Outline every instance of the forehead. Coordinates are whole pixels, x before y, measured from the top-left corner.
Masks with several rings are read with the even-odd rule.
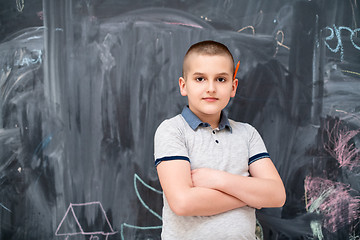
[[[219,72],[228,72],[226,71],[232,72],[234,67],[234,64],[231,57],[229,55],[225,54],[210,55],[206,54],[202,54],[192,53],[187,56],[184,61],[184,70],[187,72],[206,72],[210,71]]]

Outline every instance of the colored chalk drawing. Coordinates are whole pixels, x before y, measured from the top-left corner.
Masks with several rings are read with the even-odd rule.
[[[352,44],[355,49],[360,50],[360,46],[355,43],[354,41],[354,37],[356,37],[358,31],[360,34],[360,28],[358,28],[353,30],[348,27],[346,27],[342,26],[338,27],[334,24],[333,27],[326,27],[325,29],[329,30],[330,31],[330,35],[325,38],[325,44],[328,49],[332,52],[336,53],[340,52],[340,57],[342,62],[344,59],[344,50],[342,40],[341,31],[345,30],[349,32],[350,34],[350,40]],[[335,48],[331,47],[327,41],[333,40],[335,37],[337,40],[337,44]]]
[[[320,219],[311,221],[310,225],[314,238],[321,240],[325,239],[323,232],[323,227],[330,232],[334,233],[346,225],[350,225],[354,230],[360,217],[360,198],[357,191],[348,184],[320,177],[308,176],[304,180],[305,198],[305,203],[306,211],[310,213],[316,213],[323,217]],[[332,156],[339,163],[338,167],[351,171],[360,166],[360,151],[353,141],[354,137],[360,134],[360,129],[350,130],[348,127],[341,124],[341,120],[335,119],[334,123],[327,122],[324,127],[323,142],[324,150]],[[355,232],[349,234],[349,239],[359,239]]]
[[[346,128],[341,128],[340,125],[341,124],[339,120],[335,121],[335,122],[333,127],[330,127],[328,122],[325,128],[327,134],[326,138],[328,139],[328,143],[324,143],[324,149],[333,157],[339,162],[339,167],[345,167],[352,171],[354,167],[360,166],[360,149],[356,148],[355,144],[350,141],[358,134],[360,134],[360,129],[354,130],[349,130]]]
[[[307,176],[304,183],[306,207],[307,211],[311,213],[320,213],[323,217],[322,222],[318,221],[313,221],[311,224],[314,236],[319,239],[323,239],[323,235],[321,230],[321,226],[331,232],[335,232],[345,225],[355,223],[360,218],[359,214],[360,198],[352,195],[355,190],[351,189],[350,186],[345,184],[318,177],[311,177]]]
[[[279,46],[284,48],[288,50],[290,50],[290,47],[286,46],[288,45],[283,44],[284,40],[284,32],[282,30],[278,30],[275,37],[277,43],[276,50],[273,56],[273,57],[277,57],[276,56],[279,50]],[[280,36],[280,41],[279,39]]]
[[[77,235],[81,235],[90,236],[88,240],[100,239],[99,236],[104,236],[106,240],[107,240],[109,235],[112,235],[118,233],[112,227],[112,226],[101,203],[97,201],[97,202],[80,203],[78,204],[70,203],[70,204],[64,216],[59,224],[55,233],[56,236],[65,236],[65,240],[67,240],[72,236]],[[148,206],[142,198],[139,192],[138,187],[138,183],[140,183],[145,187],[158,194],[162,195],[162,191],[156,189],[147,184],[136,174],[134,174],[134,187],[137,197],[143,206],[153,215],[160,220],[162,220],[162,217]],[[90,211],[97,213],[96,219],[91,222],[101,223],[96,226],[87,227],[91,229],[86,229],[83,227],[87,224],[82,224],[87,219],[80,219],[79,212],[85,212]],[[124,240],[124,229],[126,228],[142,230],[148,230],[161,229],[163,226],[138,226],[125,223],[121,223],[121,239]]]
[[[360,73],[358,72],[346,70],[340,70],[343,72],[354,75],[358,77],[360,77]]]
[[[288,50],[290,50],[290,47],[284,44],[284,32],[282,30],[278,30],[275,37],[276,43],[276,50],[273,56],[274,57],[276,56],[279,50],[279,46],[284,48]],[[238,30],[237,31],[237,32],[241,32],[248,29],[251,29],[252,35],[255,35],[255,28],[253,26],[249,25],[249,26],[244,27]]]
[[[244,27],[238,30],[237,32],[241,32],[245,30],[246,29],[251,29],[252,31],[252,35],[255,35],[255,28],[252,26],[247,26],[245,27]]]
[[[154,192],[162,195],[163,192],[156,189],[147,184],[136,174],[134,174],[134,186],[136,194],[137,197],[143,206],[153,215],[157,218],[161,220],[162,220],[162,217],[157,213],[150,208],[145,202],[140,195],[138,190],[137,183],[138,182],[139,182],[144,186]],[[160,229],[163,227],[161,226],[138,226],[125,223],[124,222],[121,226],[121,240],[125,240],[124,235],[124,228],[136,229],[141,230],[149,230]]]
[[[284,32],[282,30],[278,30],[276,34],[276,40],[278,45],[287,49],[287,50],[291,50],[289,49],[291,48],[283,44],[284,42]],[[280,35],[281,37],[280,42],[279,40],[278,36],[279,37]]]
[[[77,235],[81,235],[90,236],[89,240],[99,239],[99,236],[105,236],[105,239],[107,240],[109,235],[112,235],[116,233],[113,229],[106,215],[106,213],[101,203],[99,202],[89,202],[87,203],[82,203],[76,204],[70,203],[68,208],[55,233],[56,236],[65,236],[66,240],[71,236]],[[98,229],[85,229],[85,224],[83,224],[86,219],[79,219],[79,214],[76,214],[80,211],[82,212],[86,212],[90,210],[97,213],[96,219],[92,222],[98,222],[101,224],[95,224],[98,226],[91,226],[92,228],[96,227]]]

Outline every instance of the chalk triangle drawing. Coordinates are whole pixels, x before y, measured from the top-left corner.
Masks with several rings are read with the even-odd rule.
[[[98,239],[96,235],[106,236],[106,240],[110,234],[111,235],[116,233],[113,229],[100,202],[90,202],[86,203],[75,204],[71,203],[70,204],[55,233],[56,236],[66,236],[67,240],[69,236],[76,235],[91,235],[90,239]]]
[[[81,229],[77,223],[76,217],[72,208],[71,203],[64,216],[55,233],[55,235],[67,235],[70,233],[81,233]]]

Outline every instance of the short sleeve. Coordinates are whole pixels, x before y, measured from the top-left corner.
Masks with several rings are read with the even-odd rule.
[[[253,127],[249,125],[250,127],[249,146],[249,161],[248,163],[249,165],[258,160],[264,158],[270,158],[263,140],[258,131]]]
[[[156,131],[154,138],[154,150],[155,166],[156,166],[163,161],[176,160],[185,160],[190,162],[186,145],[185,140],[184,132],[181,126],[175,118],[169,119],[161,123]]]

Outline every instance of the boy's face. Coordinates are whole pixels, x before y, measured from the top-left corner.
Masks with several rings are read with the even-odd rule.
[[[184,65],[184,79],[182,76],[179,80],[180,91],[182,96],[187,96],[190,110],[198,116],[203,122],[208,118],[220,117],[221,110],[225,108],[231,97],[235,96],[238,83],[238,79],[233,79],[233,63],[230,57],[226,55],[216,55],[212,56],[208,55],[202,55],[193,53],[186,58]]]

